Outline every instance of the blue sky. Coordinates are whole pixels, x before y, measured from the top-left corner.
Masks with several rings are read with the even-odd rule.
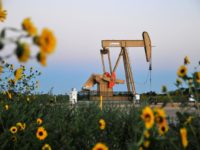
[[[9,26],[20,27],[20,24],[24,18],[31,17],[36,26],[40,29],[44,27],[49,27],[55,32],[57,39],[57,45],[56,52],[48,58],[48,67],[42,67],[34,61],[30,61],[26,66],[34,66],[44,73],[40,78],[41,86],[41,91],[47,91],[54,86],[54,93],[63,93],[67,92],[73,87],[80,89],[91,73],[102,73],[101,62],[99,50],[101,49],[101,40],[106,39],[142,39],[142,32],[147,31],[151,38],[152,44],[156,47],[153,47],[153,56],[152,89],[159,92],[162,85],[167,85],[170,90],[175,88],[173,84],[176,79],[176,73],[177,69],[183,62],[184,56],[189,56],[191,60],[190,70],[191,72],[200,59],[200,44],[199,40],[200,30],[200,0],[153,0],[149,1],[145,0],[83,0],[36,0],[32,1],[22,0],[13,1],[9,0],[4,0],[4,6],[8,13],[8,17],[5,23],[1,23],[0,27]],[[136,89],[138,93],[150,91],[149,84],[143,84],[146,79],[148,71],[148,65],[146,62],[144,48],[130,48],[129,50],[134,77],[136,84]],[[125,79],[122,66],[121,64],[116,75],[121,79]],[[119,51],[113,48],[111,53],[114,59]],[[17,63],[16,58],[14,57],[7,61]],[[116,88],[125,91],[125,85]]]

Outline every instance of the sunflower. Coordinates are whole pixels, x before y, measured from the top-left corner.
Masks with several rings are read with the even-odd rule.
[[[45,52],[45,53],[49,54],[53,52],[56,46],[56,39],[52,31],[46,28],[44,28],[40,36],[36,37],[34,41],[35,41],[35,43],[39,45],[41,49],[41,51]]]
[[[16,125],[21,132],[22,129],[22,123],[20,122],[19,121]]]
[[[0,21],[2,22],[6,19],[7,15],[7,11],[3,9],[1,5],[2,5],[0,0]]]
[[[190,61],[188,56],[187,55],[184,59],[184,63],[185,65],[190,64]]]
[[[44,144],[42,148],[42,150],[52,150],[51,146],[48,144]]]
[[[8,79],[8,83],[12,85],[15,85],[16,81],[17,80],[12,79]]]
[[[184,66],[180,66],[177,72],[177,75],[182,78],[186,77],[187,73],[187,67],[183,65]]]
[[[22,68],[18,68],[14,73],[15,77],[15,81],[19,80],[21,78],[23,70]]]
[[[31,21],[31,19],[29,18],[25,18],[22,23],[22,28],[31,36],[33,36],[37,34],[37,29]]]
[[[150,141],[149,140],[145,140],[143,144],[145,148],[148,148],[150,145]]]
[[[183,147],[186,148],[188,146],[187,133],[187,129],[185,128],[181,128],[180,131],[181,139]]]
[[[30,46],[26,43],[20,43],[22,44],[18,44],[16,49],[15,52],[15,53],[17,57],[20,62],[27,62],[29,60],[30,56]]]
[[[154,115],[152,109],[150,107],[146,106],[143,110],[142,113],[141,118],[144,120],[146,129],[149,129],[153,127],[154,123]]]
[[[37,119],[37,124],[40,125],[42,124],[43,120],[40,118]]]
[[[10,66],[11,71],[12,70],[14,70],[14,65],[12,63]]]
[[[25,130],[26,126],[26,123],[22,123],[22,130]]]
[[[150,134],[148,130],[145,130],[143,133],[145,137],[145,138],[149,138],[150,136]]]
[[[163,123],[158,125],[158,132],[160,136],[161,134],[161,136],[168,132],[169,128],[166,120],[166,118]]]
[[[44,140],[47,136],[48,135],[47,132],[44,127],[40,127],[37,129],[36,136],[39,140]]]
[[[15,125],[18,127],[19,131],[21,131],[25,129],[26,125],[27,124],[19,122]]]
[[[154,109],[155,115],[155,120],[157,124],[162,124],[164,122],[166,115],[164,110],[160,108],[156,108]]]
[[[182,83],[182,82],[178,77],[176,80],[176,84],[175,85],[179,87]]]
[[[13,134],[17,133],[17,127],[16,126],[12,126],[10,129],[10,132]]]
[[[99,128],[102,130],[104,130],[106,126],[106,123],[104,119],[100,119],[99,122]]]
[[[195,75],[195,79],[197,83],[200,83],[200,72],[196,72]]]
[[[3,71],[3,66],[0,66],[0,75]]]
[[[4,106],[5,110],[8,110],[9,108],[9,106],[7,104]]]
[[[45,53],[41,51],[41,52],[37,54],[37,58],[38,62],[40,62],[41,65],[46,66],[47,65],[46,61],[47,57]]]
[[[141,146],[140,145],[139,150],[143,150],[143,147]]]
[[[101,143],[97,143],[92,149],[93,150],[109,150],[109,149],[105,144]]]
[[[11,139],[14,143],[15,142],[17,141],[17,137],[16,136],[12,136]]]

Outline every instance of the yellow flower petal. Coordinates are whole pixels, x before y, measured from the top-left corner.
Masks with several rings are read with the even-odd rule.
[[[177,72],[177,74],[180,78],[184,78],[187,74],[187,67],[185,66],[180,66]]]
[[[7,15],[7,11],[0,8],[0,21],[2,22],[6,19]]]
[[[109,149],[105,144],[101,143],[97,143],[92,149],[93,150],[109,150]]]
[[[31,36],[33,36],[37,34],[37,29],[31,21],[31,19],[29,18],[25,18],[22,23],[22,28]]]
[[[184,59],[184,63],[185,65],[190,64],[190,60],[188,56],[187,55]]]
[[[99,122],[99,126],[101,130],[104,130],[106,126],[106,123],[104,119],[100,119]]]
[[[10,132],[13,134],[17,133],[17,127],[16,126],[12,126],[10,129]]]
[[[38,118],[36,122],[37,122],[38,125],[41,125],[43,121],[41,118]]]
[[[26,43],[21,43],[23,44],[18,44],[17,48],[16,48],[15,52],[17,56],[19,61],[22,62],[27,62],[29,60],[30,56],[30,46]]]
[[[45,53],[41,51],[39,54],[38,52],[37,59],[40,63],[42,66],[46,66],[47,65],[46,61],[47,57]]]
[[[47,132],[44,127],[40,127],[37,129],[36,136],[39,140],[43,140],[48,136]]]
[[[23,70],[22,68],[18,68],[14,73],[15,77],[15,81],[19,80],[21,78]]]
[[[186,148],[188,145],[187,135],[187,131],[186,128],[181,128],[180,131],[181,139],[183,147]]]
[[[48,144],[44,144],[42,148],[42,150],[52,150],[51,146]]]
[[[152,109],[150,107],[146,106],[143,110],[142,113],[141,118],[144,120],[146,129],[149,129],[153,127],[154,123],[154,115]]]
[[[40,47],[42,52],[49,54],[53,52],[56,46],[56,39],[52,31],[46,28],[44,28],[41,35],[39,36],[36,43],[38,43],[38,44]]]

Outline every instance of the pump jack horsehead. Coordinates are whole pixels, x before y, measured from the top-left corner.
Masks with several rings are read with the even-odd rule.
[[[118,79],[116,77],[116,72],[121,56],[123,60],[127,88],[128,93],[134,96],[135,96],[136,92],[134,83],[133,74],[131,68],[131,66],[127,48],[132,47],[144,47],[145,52],[146,56],[146,61],[150,63],[151,63],[151,47],[152,49],[150,37],[147,32],[143,32],[143,40],[102,40],[102,49],[100,50],[102,63],[103,73],[104,74],[92,74],[88,80],[87,80],[82,89],[85,90],[90,90],[96,83],[97,85],[97,93],[102,96],[106,98],[108,97],[112,100],[127,100],[127,96],[119,95],[121,96],[114,96],[113,93],[113,88],[115,84],[124,84],[124,80]],[[114,68],[112,68],[110,53],[110,47],[117,47],[121,48],[119,55],[115,63]],[[106,54],[108,58],[109,68],[109,72],[107,72],[105,67],[104,58]],[[91,98],[94,99],[96,98]]]

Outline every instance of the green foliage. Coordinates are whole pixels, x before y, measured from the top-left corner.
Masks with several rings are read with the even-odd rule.
[[[42,75],[40,74],[42,73],[38,71],[33,69],[32,66],[30,69],[26,69],[25,66],[21,65],[19,68],[15,69],[14,68],[13,64],[3,63],[3,65],[1,66],[3,69],[2,73],[0,75],[0,92],[1,96],[0,97],[6,97],[6,93],[9,93],[11,96],[12,98],[12,95],[15,95],[15,98],[20,98],[24,96],[24,95],[27,96],[32,94],[38,89],[39,85],[39,81],[36,80],[38,76]],[[19,70],[21,70],[19,74],[18,72],[18,75],[15,73]]]
[[[23,99],[16,101],[1,101],[0,106],[0,124],[1,130],[0,141],[1,149],[40,149],[44,143],[49,143],[53,149],[68,149],[75,150],[79,149],[90,150],[98,142],[103,142],[112,150],[118,150],[133,149],[133,147],[138,148],[140,140],[143,136],[144,124],[140,116],[142,107],[137,108],[133,106],[125,107],[111,107],[105,106],[102,113],[97,104],[70,106],[66,103],[53,103],[47,99],[47,96],[40,96],[38,97],[30,97],[30,101]],[[196,114],[186,114],[178,113],[178,118],[173,123],[169,121],[170,128],[169,132],[164,136],[159,136],[156,127],[151,130],[151,135],[149,139],[151,142],[149,149],[182,149],[179,132],[180,127],[185,127],[188,129],[189,149],[196,149],[200,146],[198,142],[200,139],[200,117]],[[40,126],[44,126],[48,133],[47,138],[43,141],[39,141],[36,136],[36,130],[39,125],[35,122],[37,118],[42,118],[43,122]],[[11,141],[12,135],[9,130],[11,126],[15,126],[17,122],[22,122],[26,123],[26,129],[22,131],[18,131],[16,134],[17,140],[16,142]],[[102,117],[105,120],[106,124],[105,130],[100,130],[98,122]],[[191,122],[185,123],[190,115],[193,118]],[[5,110],[4,105],[9,104],[9,109]]]

